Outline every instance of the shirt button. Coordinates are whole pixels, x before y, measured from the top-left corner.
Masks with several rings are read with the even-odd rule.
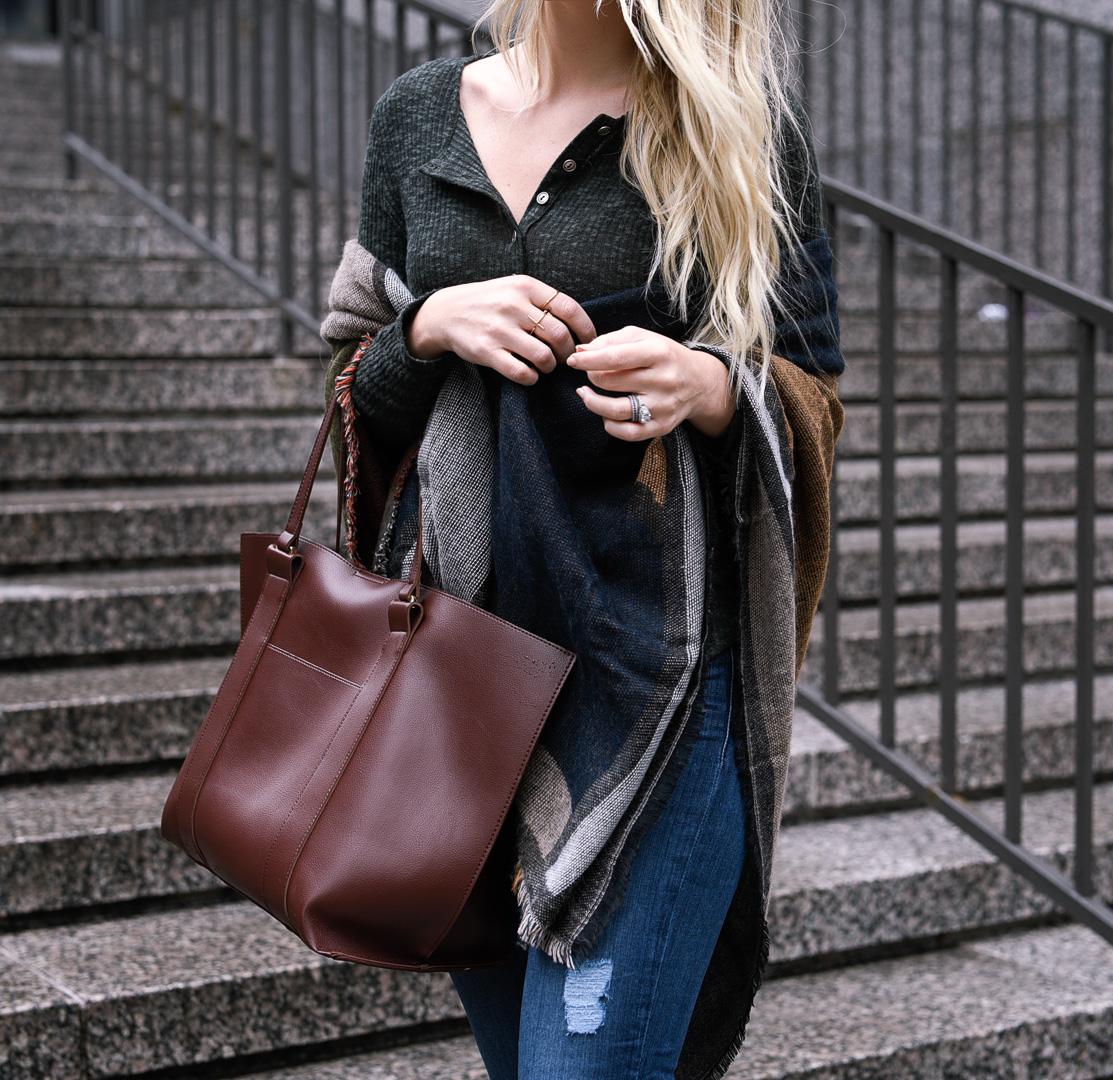
[[[563,169],[567,172],[573,172],[577,167],[577,163],[571,159],[563,161]]]
[[[549,194],[543,190],[542,192],[538,193],[536,197],[536,203],[544,205],[549,199]]]
[[[608,125],[604,125],[599,128],[597,132],[598,135],[603,136],[608,135],[611,131],[611,127]]]

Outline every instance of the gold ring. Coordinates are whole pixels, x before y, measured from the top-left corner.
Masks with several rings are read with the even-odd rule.
[[[546,308],[542,313],[540,317],[534,320],[530,331],[530,336],[534,335],[540,323],[549,312]]]
[[[560,290],[556,289],[553,294],[549,297],[541,307],[545,310],[548,311],[548,306],[554,298],[558,295]]]

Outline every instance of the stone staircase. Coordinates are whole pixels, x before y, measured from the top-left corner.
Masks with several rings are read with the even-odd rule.
[[[390,972],[324,960],[160,839],[157,824],[171,783],[238,639],[237,534],[281,525],[320,412],[321,354],[275,360],[275,322],[254,297],[104,181],[61,179],[59,69],[50,51],[0,46],[0,562],[0,1080],[260,1076],[276,1080],[426,1080],[485,1076],[448,977]],[[826,1080],[957,1077],[1113,1079],[1113,948],[1055,915],[1050,905],[932,811],[912,807],[906,794],[808,716],[798,715],[771,911],[772,967],[733,1077]],[[1054,329],[1031,368],[1029,564],[1031,667],[1043,677],[1026,688],[1026,842],[1065,869],[1072,858],[1070,625],[1072,462],[1069,451],[1070,373]],[[1002,375],[998,340],[971,315],[993,293],[971,290],[963,331],[985,348],[963,371],[962,607],[961,787],[991,821],[1001,818],[1003,692],[990,681],[1000,662],[1004,467],[1000,451]],[[930,601],[939,584],[932,398],[937,393],[926,269],[914,254],[901,262],[902,321],[900,506],[901,686],[898,741],[914,758],[934,767],[937,751]],[[876,558],[877,469],[871,405],[876,387],[868,237],[848,228],[840,253],[848,372],[842,383],[849,414],[840,469],[846,650],[842,678],[851,712],[876,727]],[[1113,433],[1108,429],[1113,367],[1103,362],[1099,618],[1104,663],[1113,637]],[[1098,683],[1098,885],[1107,899],[1113,891],[1113,673]],[[333,511],[325,481],[309,529],[328,541]],[[822,673],[814,647],[808,677]]]

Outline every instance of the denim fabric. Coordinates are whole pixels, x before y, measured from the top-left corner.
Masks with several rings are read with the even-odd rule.
[[[672,1080],[701,983],[742,871],[746,811],[739,783],[731,734],[732,717],[741,704],[736,685],[736,653],[732,647],[708,663],[704,676],[705,715],[699,736],[658,820],[646,836],[633,863],[625,900],[610,918],[590,954],[571,971],[536,949],[518,949],[510,961],[498,968],[453,974],[491,1080]]]

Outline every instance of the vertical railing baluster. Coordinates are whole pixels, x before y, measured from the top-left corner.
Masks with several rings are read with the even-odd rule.
[[[139,178],[145,188],[151,188],[150,164],[152,135],[150,102],[151,94],[152,62],[151,58],[149,4],[142,0],[138,5],[141,61],[141,76],[138,82],[140,94],[140,136],[139,141],[140,159]]]
[[[1046,38],[1046,19],[1039,15],[1036,20],[1036,35],[1035,46],[1036,54],[1035,77],[1035,189],[1034,193],[1035,205],[1032,218],[1035,266],[1044,268],[1044,248],[1042,239],[1044,219],[1045,152],[1045,127],[1046,123],[1045,104]]]
[[[974,239],[982,240],[981,159],[982,146],[981,129],[981,95],[979,91],[978,77],[981,70],[982,0],[973,0],[971,11],[972,22],[970,40],[971,59],[970,64],[970,82],[971,130],[969,148],[971,167],[971,232]]]
[[[290,56],[290,0],[275,0],[274,49],[275,77],[275,148],[278,195],[276,208],[278,232],[278,280],[279,292],[282,299],[293,299],[293,225],[290,98],[289,85],[291,73]],[[279,353],[283,356],[291,356],[293,352],[293,323],[283,312],[280,316],[280,334]]]
[[[865,46],[866,36],[864,0],[855,0],[854,75],[854,109],[855,155],[854,166],[855,184],[860,188],[865,185],[865,144],[866,138],[865,115]]]
[[[193,43],[192,0],[183,0],[181,5],[182,21],[182,161],[184,188],[183,213],[187,220],[193,222],[194,208],[193,148],[192,143],[193,109]]]
[[[1068,91],[1066,137],[1066,269],[1068,279],[1076,282],[1078,278],[1077,209],[1077,189],[1078,179],[1077,156],[1077,133],[1079,121],[1078,108],[1079,103],[1078,68],[1078,28],[1071,25],[1068,38]]]
[[[315,315],[319,314],[322,301],[320,293],[320,197],[318,151],[318,91],[317,22],[318,14],[316,0],[305,4],[305,47],[307,52],[308,104],[308,154],[309,204],[308,208],[309,224],[309,284],[311,301],[307,309]]]
[[[131,102],[131,19],[128,9],[128,0],[121,0],[122,13],[121,20],[121,63],[120,67],[122,143],[122,168],[129,174],[133,172],[132,149],[131,114],[130,106]]]
[[[923,43],[922,20],[922,0],[912,0],[911,16],[912,20],[912,62],[911,66],[912,98],[912,208],[917,213],[922,213],[923,209],[922,175],[923,167],[922,141],[923,137],[922,92],[922,61]]]
[[[253,0],[252,11],[253,20],[251,82],[252,112],[252,158],[254,201],[254,265],[256,273],[262,274],[265,256],[264,209],[263,144],[265,134],[263,115],[263,53],[262,0]]]
[[[1101,148],[1101,286],[1104,296],[1113,298],[1113,34],[1106,34],[1103,40],[1102,96],[1103,108],[1100,120],[1101,126],[1100,142]],[[1104,336],[1106,349],[1113,349],[1113,332],[1107,331]]]
[[[229,164],[229,214],[230,248],[233,257],[238,259],[240,255],[239,218],[240,94],[239,18],[238,0],[226,0],[227,24],[228,93],[229,97],[228,130]]]
[[[334,63],[336,79],[336,230],[335,252],[341,252],[347,239],[346,212],[347,187],[346,124],[346,85],[345,74],[347,67],[344,54],[345,43],[344,22],[344,0],[335,0],[335,16]],[[369,11],[364,32],[369,38],[371,31]],[[353,48],[352,53],[354,61],[355,52]]]
[[[427,15],[427,41],[428,59],[433,59],[438,55],[439,26],[438,20],[432,15]]]
[[[1002,105],[1003,161],[1001,205],[1002,211],[1002,251],[1012,254],[1012,200],[1013,196],[1012,149],[1013,103],[1011,94],[1013,33],[1014,21],[1012,7],[1005,7],[1003,11],[1002,84]]]
[[[1096,333],[1093,324],[1080,320],[1078,328],[1077,455],[1076,612],[1075,820],[1075,855],[1074,878],[1077,890],[1087,896],[1094,894],[1093,864],[1094,704],[1095,470],[1096,440]]]
[[[811,112],[815,61],[814,56],[814,37],[809,20],[815,18],[808,12],[808,0],[799,0],[796,5],[797,17],[798,54],[800,58],[801,70],[801,100],[806,111]]]
[[[161,41],[160,46],[162,122],[160,149],[162,157],[161,168],[161,184],[163,201],[170,205],[171,169],[171,157],[172,153],[171,136],[172,113],[171,108],[171,66],[172,60],[169,0],[159,0]]]
[[[1024,638],[1024,468],[1025,464],[1024,293],[1011,285],[1008,289],[1007,413],[1005,659],[1006,669],[1005,770],[1006,836],[1018,844],[1021,839],[1021,804],[1023,777],[1023,692],[1025,676]]]
[[[91,62],[90,25],[92,0],[81,0],[81,26],[80,43],[82,91],[80,104],[81,126],[81,137],[88,143],[93,144],[93,96]]]
[[[879,375],[880,536],[879,583],[879,688],[881,740],[886,746],[893,747],[895,743],[896,631],[896,489],[895,465],[896,445],[895,421],[896,311],[896,235],[890,227],[880,228],[880,248],[878,294],[880,336],[878,353]]]
[[[838,22],[841,17],[841,12],[833,3],[826,7],[827,39],[827,48],[825,53],[826,87],[824,107],[826,139],[825,144],[826,153],[831,161],[838,162],[841,170],[841,151],[843,142],[838,121],[839,94],[838,89],[838,60],[840,52],[835,43],[839,37]]]
[[[839,520],[840,516],[837,460],[833,463],[830,485],[829,508],[830,532],[827,573],[822,600],[824,637],[823,644],[824,696],[831,705],[838,705],[840,698],[839,673],[840,569]],[[825,224],[837,265],[839,239],[838,234],[838,213],[834,204],[827,202],[825,206]]]
[[[958,262],[952,257],[943,255],[941,263],[940,336],[940,607],[940,753],[941,781],[944,791],[954,793],[957,785],[958,596],[958,557],[957,534],[958,513],[957,476]]]
[[[102,9],[102,18],[94,36],[99,57],[100,84],[99,88],[101,123],[100,151],[111,160],[114,155],[114,129],[111,84],[111,63],[108,46],[107,20],[103,16]],[[98,8],[94,2],[93,11],[97,12]]]
[[[893,165],[892,130],[892,87],[894,74],[892,28],[892,8],[890,3],[882,3],[881,8],[882,30],[882,89],[880,103],[882,114],[883,182],[884,198],[890,202],[893,197]]]
[[[75,51],[73,43],[72,8],[73,0],[60,0],[59,11],[59,20],[62,43],[63,59],[63,118],[65,133],[75,134],[74,68],[75,60]],[[77,154],[67,146],[64,151],[64,167],[65,177],[70,180],[77,179]]]
[[[214,0],[205,0],[204,14],[205,18],[205,117],[204,128],[205,150],[206,230],[211,238],[216,236],[215,207],[216,203],[215,160],[216,60],[215,48],[216,38]]]
[[[953,80],[952,76],[953,60],[953,0],[942,0],[941,26],[942,44],[941,156],[941,206],[943,223],[950,227],[953,222],[952,187],[953,135]]]
[[[394,71],[392,75],[396,78],[408,68],[406,35],[407,25],[407,8],[403,0],[395,0],[394,51]]]

